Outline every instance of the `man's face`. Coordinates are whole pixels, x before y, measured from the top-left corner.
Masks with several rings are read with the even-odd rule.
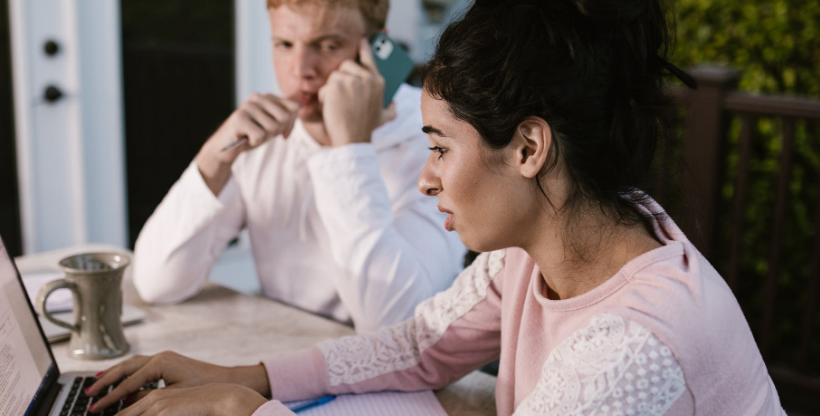
[[[364,18],[358,8],[318,4],[313,1],[294,6],[283,5],[269,10],[269,14],[273,38],[273,55],[275,72],[284,97],[303,104],[298,116],[303,120],[309,122],[322,120],[321,106],[318,101],[318,91],[325,83],[330,74],[339,67],[345,59],[355,60],[358,51],[359,41],[365,34]]]

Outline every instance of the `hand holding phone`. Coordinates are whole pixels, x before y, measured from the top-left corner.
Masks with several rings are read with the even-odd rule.
[[[408,54],[394,41],[385,33],[379,32],[372,39],[371,46],[374,59],[379,72],[385,80],[384,98],[383,102],[386,108],[392,101],[401,84],[405,82],[411,73],[414,67],[414,63]]]
[[[325,128],[333,147],[354,143],[365,143],[370,141],[373,130],[395,117],[395,105],[384,108],[385,80],[379,72],[370,44],[366,39],[362,39],[359,48],[360,64],[350,60],[344,61],[340,67],[329,76],[325,84],[319,91],[319,100],[322,105],[322,112]]]

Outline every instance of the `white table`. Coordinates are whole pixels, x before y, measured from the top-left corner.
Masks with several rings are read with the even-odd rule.
[[[131,346],[129,354],[114,360],[100,361],[81,361],[68,357],[66,341],[51,345],[61,371],[97,371],[108,367],[134,354],[149,355],[170,350],[201,360],[223,365],[247,365],[259,363],[259,359],[282,355],[308,348],[321,340],[353,334],[352,328],[267,299],[240,293],[214,283],[207,283],[197,296],[181,304],[169,306],[152,306],[140,300],[133,285],[129,268],[126,272],[123,290],[125,303],[144,309],[147,318],[141,323],[125,327],[125,335]],[[456,383],[435,393],[449,415],[496,415],[494,395],[495,378],[481,372],[473,372]],[[16,263],[21,272],[56,269],[59,259],[72,254],[93,251],[114,251],[132,255],[126,250],[98,245],[87,245],[17,258]]]

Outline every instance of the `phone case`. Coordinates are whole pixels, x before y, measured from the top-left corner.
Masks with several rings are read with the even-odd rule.
[[[407,80],[414,67],[414,63],[407,53],[394,41],[384,33],[378,33],[373,39],[371,46],[376,64],[380,73],[385,80],[384,101],[384,107],[387,107],[392,101],[394,96],[401,84]]]

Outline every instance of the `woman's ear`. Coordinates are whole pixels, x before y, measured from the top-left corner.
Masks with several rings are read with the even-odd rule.
[[[526,119],[517,127],[512,142],[513,148],[516,152],[515,159],[516,164],[522,176],[531,179],[538,175],[547,162],[551,145],[552,137],[550,128],[547,122],[539,117],[532,117]]]

